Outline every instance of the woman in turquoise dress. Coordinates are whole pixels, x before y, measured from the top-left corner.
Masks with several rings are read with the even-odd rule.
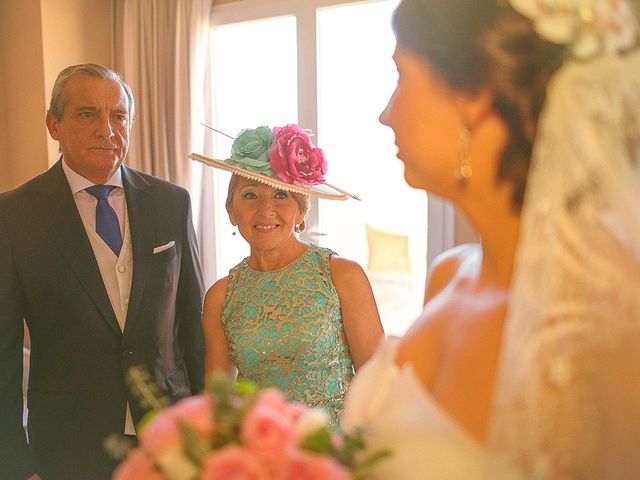
[[[309,208],[309,195],[344,200],[352,195],[327,185],[323,180],[326,164],[321,150],[311,144],[308,135],[295,124],[272,130],[266,127],[242,131],[234,141],[231,158],[223,162],[209,159],[200,159],[206,163],[232,172],[226,205],[230,220],[250,246],[250,255],[229,271],[229,275],[217,281],[207,292],[204,309],[207,371],[237,369],[238,378],[251,380],[261,385],[278,387],[293,400],[307,405],[324,407],[336,423],[350,382],[356,370],[370,357],[383,334],[382,327],[370,284],[363,269],[356,263],[340,257],[332,250],[303,242],[296,235],[305,228],[304,220]]]

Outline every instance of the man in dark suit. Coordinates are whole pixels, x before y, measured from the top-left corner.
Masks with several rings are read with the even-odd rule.
[[[130,366],[144,366],[163,395],[174,401],[203,389],[203,336],[201,320],[203,285],[187,192],[182,188],[124,166],[135,105],[129,86],[114,72],[98,65],[86,64],[65,68],[56,80],[46,121],[51,136],[59,142],[62,158],[51,169],[13,191],[0,195],[0,479],[90,480],[110,478],[114,465],[102,446],[109,434],[135,434],[134,425],[145,413],[124,381]],[[23,318],[32,337],[28,399],[28,443],[22,424],[22,366]]]

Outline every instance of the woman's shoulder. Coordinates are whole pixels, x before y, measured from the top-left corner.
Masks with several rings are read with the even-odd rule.
[[[482,255],[482,250],[480,244],[473,243],[459,245],[448,250],[437,256],[431,265],[426,284],[424,302],[425,303],[435,296],[449,285],[461,279],[472,275]]]
[[[334,253],[334,254],[329,257],[329,262],[332,278],[336,281],[344,280],[346,281],[359,279],[365,274],[364,270],[358,262],[347,258],[341,257]]]
[[[225,298],[228,287],[229,281],[229,276],[226,276],[216,281],[206,292],[204,303],[206,304],[214,302],[217,303],[223,303]]]

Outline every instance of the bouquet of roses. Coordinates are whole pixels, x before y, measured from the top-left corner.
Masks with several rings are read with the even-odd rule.
[[[389,451],[379,451],[362,458],[365,447],[363,431],[346,434],[331,430],[326,411],[287,401],[283,394],[275,388],[261,389],[248,382],[235,382],[225,375],[220,374],[210,377],[205,393],[184,399],[172,406],[164,408],[153,398],[144,401],[157,410],[138,429],[139,446],[130,450],[115,472],[114,480],[161,480],[306,479],[360,479],[367,467],[388,455]],[[131,372],[139,397],[153,397],[145,383],[144,372],[135,371]]]

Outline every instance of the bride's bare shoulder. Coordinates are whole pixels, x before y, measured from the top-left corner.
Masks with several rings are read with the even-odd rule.
[[[481,246],[478,244],[463,244],[447,250],[438,256],[434,261],[430,268],[425,287],[424,304],[425,304],[448,286],[464,278],[468,278],[475,271],[482,254]]]
[[[447,325],[452,316],[451,305],[452,300],[455,296],[454,292],[459,291],[466,282],[472,281],[478,270],[478,266],[481,259],[481,247],[476,244],[465,244],[453,248],[445,252],[436,258],[430,269],[425,291],[425,306],[422,313],[416,320],[400,341],[397,363],[401,365],[407,362],[413,364],[414,370],[425,386],[429,388],[437,372],[446,335]]]

